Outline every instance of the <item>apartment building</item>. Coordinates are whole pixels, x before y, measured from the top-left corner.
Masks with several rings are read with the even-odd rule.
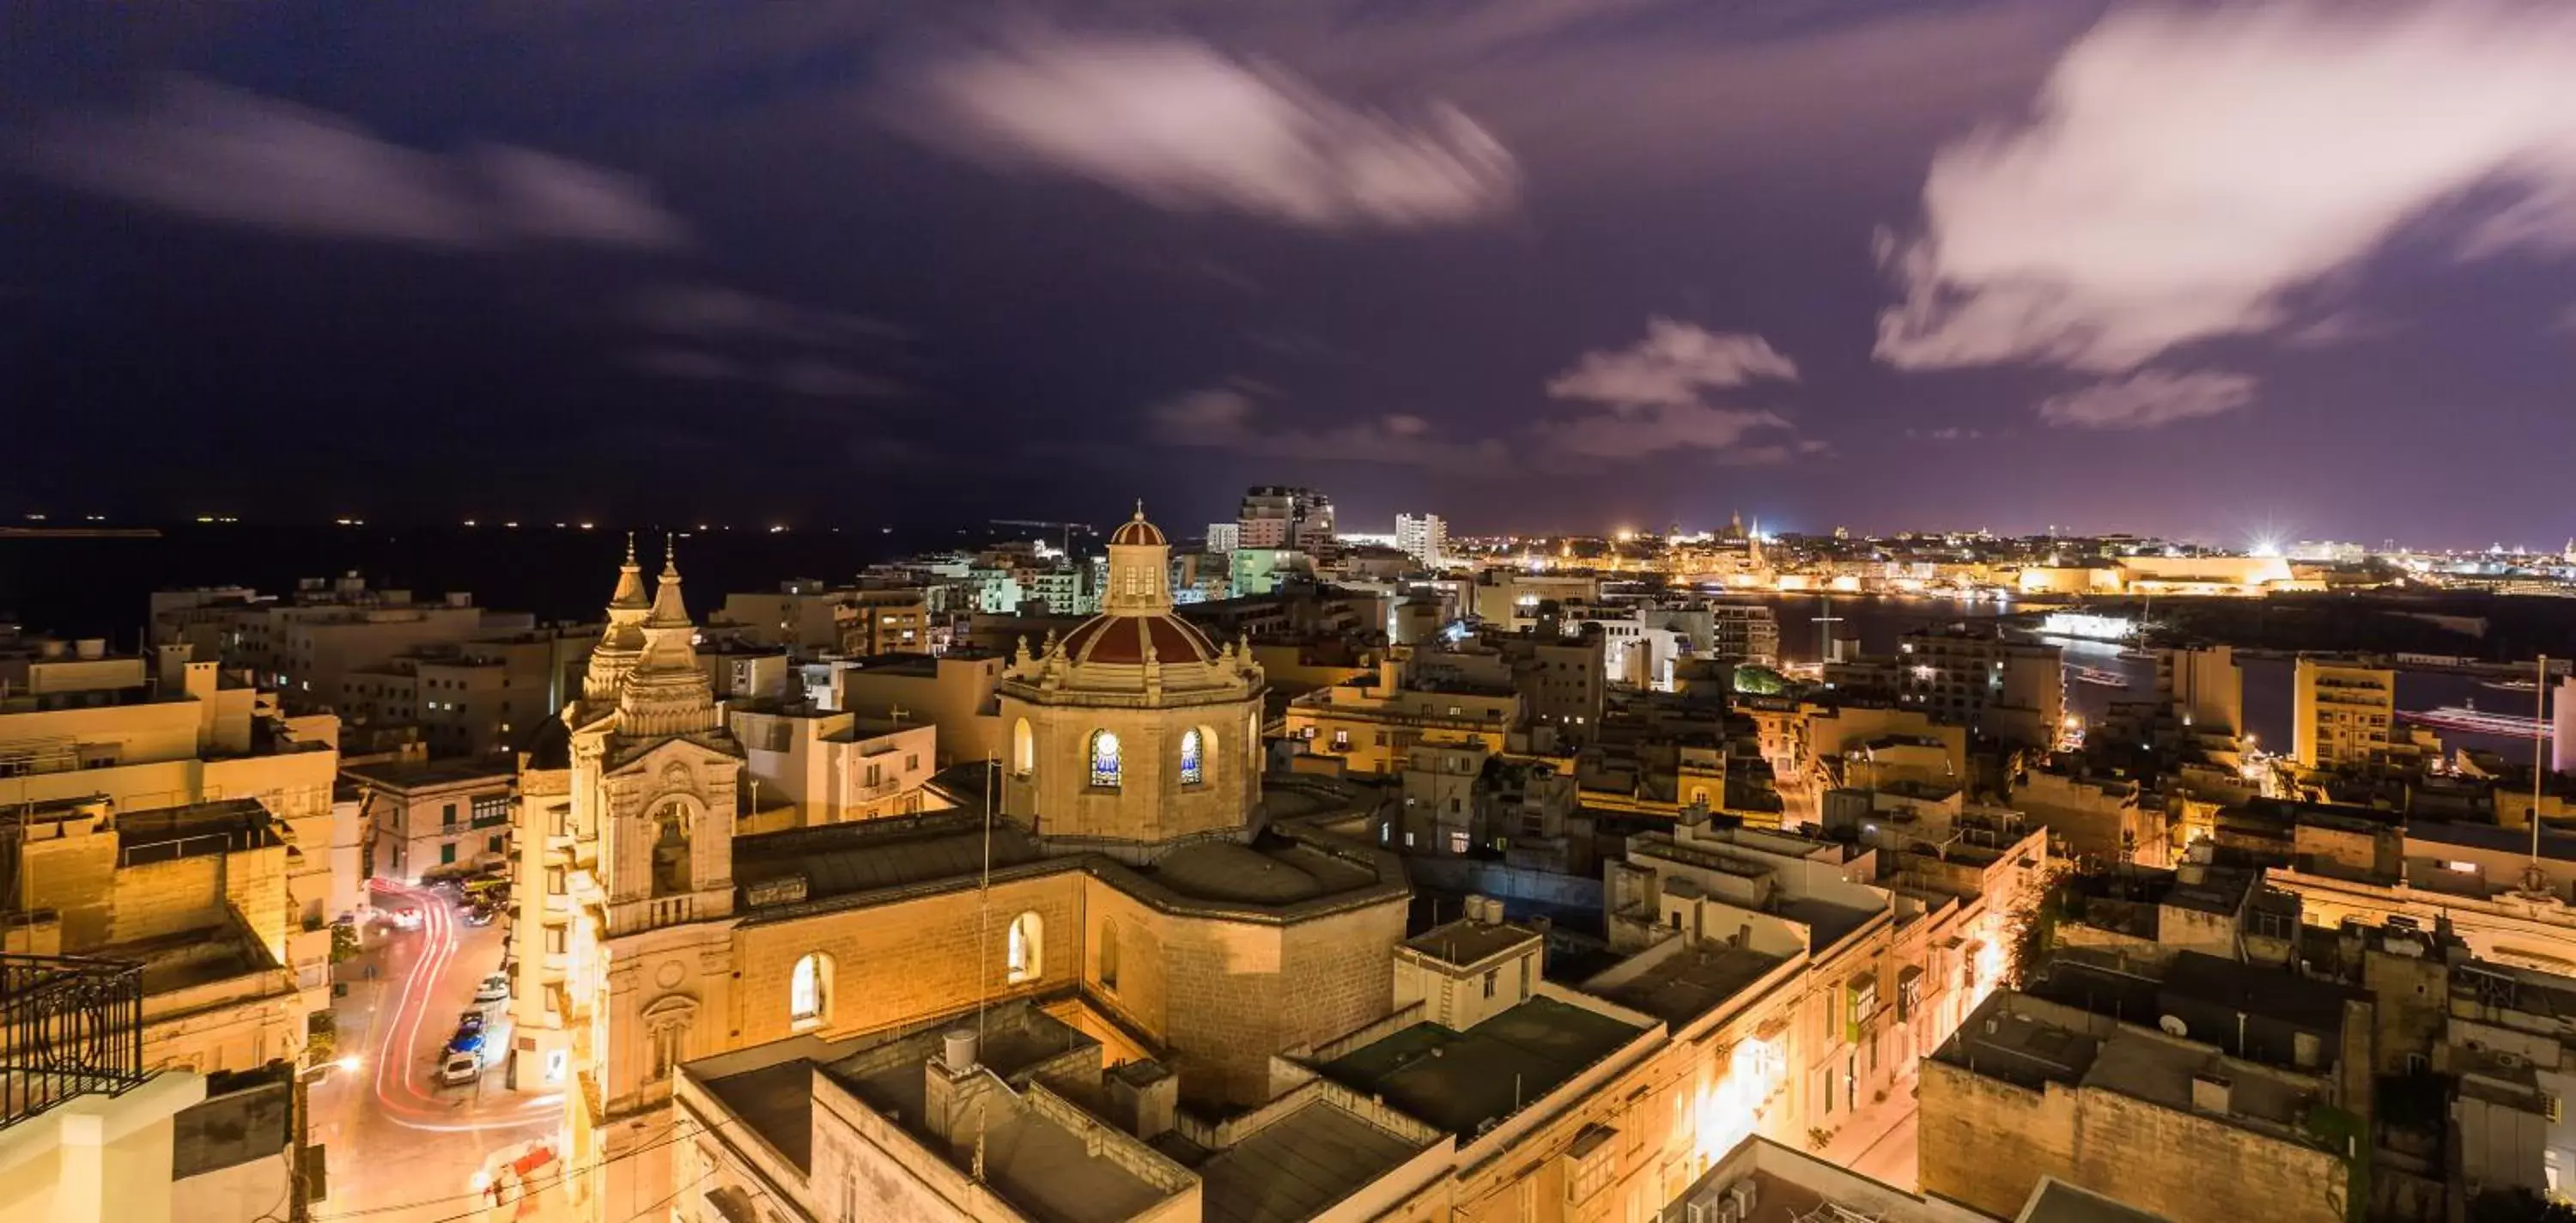
[[[334,711],[352,673],[380,667],[419,649],[533,632],[534,617],[523,613],[499,613],[475,606],[469,594],[454,591],[438,602],[416,602],[409,590],[372,590],[353,572],[335,580],[307,579],[288,597],[263,596],[241,590],[164,592],[154,599],[154,644],[189,644],[199,658],[250,671],[255,682],[274,689],[284,705],[293,710]]]
[[[516,765],[508,755],[434,761],[400,761],[347,766],[342,773],[364,792],[362,812],[373,838],[369,848],[370,873],[412,882],[465,873],[506,862],[512,830],[511,790]]]
[[[2394,744],[2395,674],[2392,670],[2342,664],[2303,656],[2294,665],[2293,758],[2302,769],[2326,769],[2370,763]]]
[[[896,724],[862,719],[854,714],[769,701],[728,705],[728,725],[745,752],[750,815],[738,831],[761,832],[913,814],[945,805],[923,789],[938,767],[935,728],[925,723]]]
[[[2056,744],[2066,715],[2062,654],[2057,646],[2004,640],[1998,636],[1965,631],[1919,630],[1906,634],[1899,644],[1899,694],[1902,701],[1937,718],[2013,745],[2044,750]]]
[[[1434,674],[1406,677],[1398,663],[1388,659],[1370,673],[1308,692],[1289,700],[1285,715],[1286,734],[1307,754],[1333,757],[1351,772],[1380,775],[1401,771],[1416,745],[1478,743],[1491,752],[1503,751],[1511,733],[1522,725],[1524,704],[1519,692],[1508,686]]]

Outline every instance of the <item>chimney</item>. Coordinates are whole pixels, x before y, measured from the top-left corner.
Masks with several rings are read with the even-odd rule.
[[[930,1134],[947,1143],[953,1155],[963,1160],[971,1154],[981,1127],[978,1122],[996,1081],[979,1066],[979,1037],[973,1029],[952,1029],[942,1035],[940,1052],[928,1060],[924,1068],[923,1125]]]
[[[1177,1076],[1157,1061],[1146,1060],[1123,1063],[1106,1074],[1107,1112],[1112,1122],[1141,1140],[1149,1140],[1173,1129],[1177,1110]]]
[[[2225,1116],[2231,1112],[2232,1082],[2228,1078],[2214,1074],[2195,1074],[2192,1080],[2191,1091],[2192,1105],[2196,1111]]]

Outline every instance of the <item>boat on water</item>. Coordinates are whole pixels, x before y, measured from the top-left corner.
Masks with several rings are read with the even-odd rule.
[[[2078,682],[2104,687],[2125,689],[2131,685],[2126,676],[2115,671],[2069,664],[2066,669],[2069,675]]]
[[[2445,730],[2523,739],[2546,738],[2549,732],[2548,724],[2533,717],[2499,713],[2477,709],[2474,705],[2445,706],[2419,711],[2398,711],[2396,716],[2401,720]]]
[[[2492,680],[2484,681],[2482,687],[2502,691],[2526,693],[2535,693],[2540,689],[2537,681],[2516,679],[2517,680]]]
[[[2158,656],[2154,651],[2137,647],[2132,647],[2118,651],[2114,657],[2122,660],[2133,661],[2154,661]]]

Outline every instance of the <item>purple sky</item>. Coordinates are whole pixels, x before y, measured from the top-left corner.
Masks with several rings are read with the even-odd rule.
[[[2446,545],[2553,544],[2576,532],[2564,471],[2576,429],[2576,9],[2533,2],[2141,5],[1634,0],[1123,0],[1094,4],[472,0],[436,5],[125,5],[25,0],[0,57],[0,397],[39,452],[0,511],[780,518],[819,523],[1109,515],[1137,494],[1186,532],[1256,480],[1323,486],[1362,530],[1400,509],[1444,511],[1465,531],[1713,524],[1738,508],[1782,529],[2131,529],[2238,543],[2256,534]]]

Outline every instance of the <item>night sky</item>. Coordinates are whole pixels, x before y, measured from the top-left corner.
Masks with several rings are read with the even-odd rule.
[[[1123,0],[1096,4],[475,0],[405,4],[15,1],[0,19],[0,395],[11,451],[0,512],[883,522],[1114,516],[1136,495],[1188,535],[1253,482],[1311,483],[1337,496],[1346,529],[1381,529],[1397,509],[1442,511],[1463,531],[1710,526],[1737,508],[1779,530],[2128,529],[2238,544],[2254,536],[2554,546],[2576,529],[2576,5],[2541,3],[2130,5],[1829,0]]]

